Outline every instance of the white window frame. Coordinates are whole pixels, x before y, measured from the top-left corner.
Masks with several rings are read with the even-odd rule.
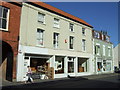
[[[74,24],[70,23],[69,24],[69,28],[71,32],[74,32]]]
[[[53,27],[60,28],[60,24],[59,26],[60,20],[58,18],[54,18],[54,23]]]
[[[102,33],[102,40],[104,40],[104,35]]]
[[[45,14],[38,12],[38,21],[39,22],[43,24],[45,24]],[[41,17],[39,17],[40,16],[41,14]]]
[[[2,9],[2,14],[1,12],[2,17],[0,17],[1,19],[0,23],[1,21],[1,25],[0,30],[8,31],[8,25],[9,27],[8,23],[9,25],[9,19],[10,9],[6,7],[0,5]],[[5,19],[7,21],[6,24],[6,29],[2,28],[2,19]],[[3,18],[3,10],[4,8],[8,10],[6,17],[7,18]]]
[[[100,37],[100,36],[99,32],[94,31],[96,32],[94,32],[94,37],[99,39]]]
[[[74,50],[74,36],[69,36],[69,48],[70,50]],[[71,47],[72,44],[72,49]]]
[[[106,52],[105,48],[105,45],[103,45],[103,56],[105,56],[105,50]]]
[[[86,49],[86,40],[84,39],[82,39],[82,51],[84,51],[85,53]]]
[[[37,32],[37,39],[36,37],[37,41],[37,46],[39,46],[43,47],[44,45],[44,30],[43,29],[39,29],[38,27]],[[39,41],[40,44],[38,44]],[[39,30],[39,31],[38,32],[38,30]]]
[[[111,39],[107,36],[104,37],[106,37],[106,41],[109,42],[110,40]]]
[[[82,27],[82,35],[86,35],[86,33],[85,30],[86,32],[85,28]]]
[[[100,55],[100,44],[98,43],[96,43],[95,48],[97,47],[98,51],[96,54],[96,55]]]
[[[56,49],[58,49],[59,45],[59,33],[53,33],[53,47]],[[54,44],[54,42],[55,42],[55,43]]]
[[[111,56],[111,47],[108,46],[108,56]]]

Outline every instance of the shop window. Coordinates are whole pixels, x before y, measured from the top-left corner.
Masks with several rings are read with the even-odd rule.
[[[97,62],[97,71],[100,72],[102,71],[102,62]]]
[[[87,72],[88,71],[87,67],[88,69],[87,65],[88,67],[87,63],[88,65],[87,60],[89,59],[79,58],[78,61],[78,72]]]
[[[106,72],[106,60],[103,60],[103,68],[102,66],[104,72],[105,70]]]
[[[111,62],[107,62],[106,69],[106,71],[111,71]]]
[[[59,74],[64,73],[64,58],[58,57],[56,57],[55,64],[55,74]]]

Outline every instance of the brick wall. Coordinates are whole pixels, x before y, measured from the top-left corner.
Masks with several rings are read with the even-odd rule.
[[[8,31],[6,31],[0,30],[0,35],[3,35],[0,37],[0,41],[1,40],[9,44],[12,48],[14,56],[14,60],[12,61],[14,61],[13,68],[13,76],[15,79],[16,75],[16,58],[18,51],[18,40],[20,25],[20,19],[21,11],[21,7],[19,3],[5,2],[0,2],[0,5],[6,7],[10,9],[9,20],[8,27]]]

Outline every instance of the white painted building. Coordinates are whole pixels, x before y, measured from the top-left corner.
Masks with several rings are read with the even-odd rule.
[[[27,66],[29,65],[36,74],[37,70],[37,67],[42,65],[46,65],[48,67],[53,67],[54,69],[54,78],[63,78],[69,76],[67,75],[73,76],[77,76],[90,75],[94,72],[93,61],[93,57],[92,36],[92,26],[87,23],[79,18],[76,17],[67,13],[56,8],[41,2],[30,2],[28,3],[23,3],[21,15],[20,33],[19,50],[18,54],[17,71],[17,81],[24,81],[24,78],[26,75]]]
[[[120,54],[119,56],[120,48],[120,43],[115,47],[114,48],[114,67],[120,68]]]

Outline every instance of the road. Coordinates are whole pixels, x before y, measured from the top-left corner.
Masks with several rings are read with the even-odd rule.
[[[37,89],[42,88],[120,88],[119,86],[120,84],[120,73],[119,75],[113,76],[103,77],[99,78],[91,79],[80,77],[72,78],[63,80],[59,80],[44,82],[37,83],[27,84],[20,85],[10,86],[3,87],[3,89],[7,89],[9,88],[14,89],[18,88],[22,89],[29,88]]]

